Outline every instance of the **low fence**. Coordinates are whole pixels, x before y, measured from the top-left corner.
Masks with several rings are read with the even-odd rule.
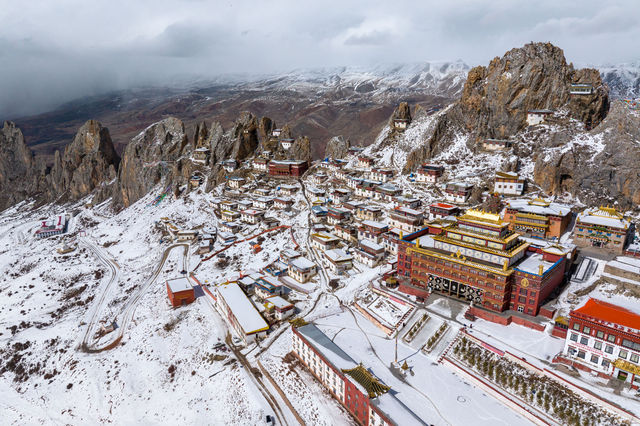
[[[503,404],[537,425],[544,426],[551,425],[552,423],[544,420],[527,409],[524,405],[520,404],[492,385],[476,375],[468,371],[451,360],[446,357],[442,359],[442,363],[450,367],[456,372],[495,398]]]
[[[551,370],[544,368],[540,368],[528,362],[524,359],[509,352],[505,351],[503,356],[509,360],[516,363],[531,372],[539,376],[543,376],[551,379],[579,395],[585,399],[606,409],[633,423],[640,423],[640,418],[628,411],[596,395],[595,393],[565,379]],[[487,348],[492,346],[480,339],[466,332],[461,331],[464,337],[483,347]]]

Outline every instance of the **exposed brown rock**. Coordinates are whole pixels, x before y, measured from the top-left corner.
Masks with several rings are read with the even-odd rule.
[[[537,157],[534,173],[535,183],[548,193],[558,195],[569,193],[579,196],[582,201],[594,204],[618,203],[621,208],[631,208],[640,204],[640,133],[640,115],[631,111],[619,100],[612,104],[611,111],[598,127],[586,134],[593,138],[599,138],[599,142],[605,144],[600,152],[588,144],[576,146],[562,152],[561,146],[580,136],[580,131],[562,131],[563,144],[557,145],[557,137],[549,137],[549,144],[543,144],[542,148],[557,148],[547,153],[543,151]]]
[[[34,161],[33,154],[30,149],[26,146],[23,135],[20,129],[12,122],[5,121],[3,127],[0,131],[0,189],[0,211],[4,210],[12,205],[25,199],[34,191],[34,179],[30,176],[34,168]]]
[[[326,147],[325,152],[325,158],[327,157],[337,159],[341,159],[347,156],[350,146],[350,142],[348,139],[346,140],[341,136],[336,136],[329,140]]]
[[[115,179],[120,159],[113,146],[108,129],[104,127],[97,121],[89,120],[79,129],[71,144],[67,145],[62,156],[57,150],[54,159],[54,165],[50,173],[49,198],[51,200],[62,196],[64,200],[77,200],[91,193],[95,188],[107,184]]]

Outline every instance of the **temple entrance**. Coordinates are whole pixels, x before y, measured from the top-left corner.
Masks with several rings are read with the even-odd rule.
[[[450,279],[431,275],[429,275],[428,288],[430,292],[437,292],[444,295],[464,300],[468,302],[473,302],[479,305],[482,301],[482,290]]]

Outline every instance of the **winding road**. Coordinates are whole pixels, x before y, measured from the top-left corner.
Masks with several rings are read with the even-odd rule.
[[[190,245],[187,243],[180,243],[174,244],[165,249],[159,262],[152,275],[138,289],[129,299],[115,320],[117,327],[113,332],[106,335],[108,341],[104,341],[100,338],[94,339],[96,329],[98,326],[98,321],[115,283],[118,281],[119,271],[118,265],[113,261],[96,245],[83,238],[81,242],[94,252],[101,262],[106,264],[110,269],[112,274],[92,314],[85,333],[81,347],[82,350],[89,353],[95,353],[114,348],[120,343],[128,326],[132,319],[139,300],[156,281],[162,270],[172,250],[182,246],[183,250],[183,270],[187,272],[187,278],[189,273],[189,251]],[[120,321],[116,320],[120,317]]]

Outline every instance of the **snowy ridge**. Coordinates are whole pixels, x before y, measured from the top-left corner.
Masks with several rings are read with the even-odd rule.
[[[321,92],[348,89],[360,94],[376,96],[389,95],[397,95],[404,92],[419,92],[429,94],[446,94],[451,97],[459,94],[464,84],[469,66],[459,60],[452,62],[424,62],[405,64],[385,64],[372,67],[354,66],[308,69],[298,69],[282,74],[267,76],[246,77],[245,83],[238,82],[239,78],[228,78],[229,83],[246,90],[258,90],[268,88],[272,90],[292,90],[302,92]]]

